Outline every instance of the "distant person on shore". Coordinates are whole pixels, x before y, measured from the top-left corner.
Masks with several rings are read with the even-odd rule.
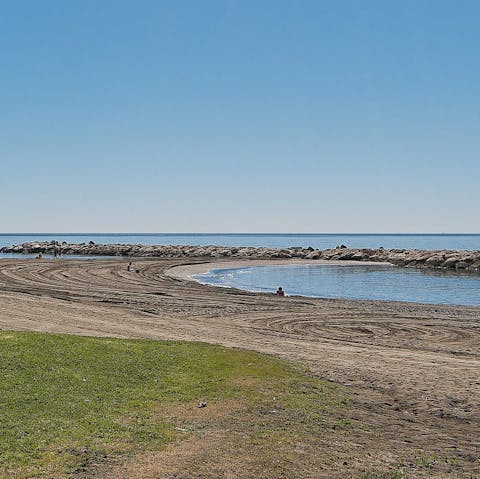
[[[276,292],[276,295],[282,297],[286,296],[285,295],[285,293],[283,289],[281,288],[283,287],[279,287]]]
[[[128,266],[127,267],[127,271],[130,272],[132,267],[132,262],[129,262]]]

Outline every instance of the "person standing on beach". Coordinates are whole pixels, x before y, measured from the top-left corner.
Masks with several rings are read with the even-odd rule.
[[[285,295],[285,293],[283,289],[281,288],[283,287],[279,287],[276,292],[276,295],[282,297],[286,296]]]

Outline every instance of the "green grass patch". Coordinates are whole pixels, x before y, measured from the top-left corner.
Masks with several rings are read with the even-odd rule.
[[[274,437],[281,437],[284,429],[301,431],[304,435],[318,428],[332,410],[338,410],[344,402],[343,394],[336,386],[305,374],[286,362],[251,352],[197,343],[124,340],[22,332],[0,332],[0,478],[64,477],[91,460],[148,450],[158,450],[182,435],[167,412],[179,405],[191,405],[193,410],[201,399],[211,402],[232,401],[246,405],[247,414],[259,416],[259,430],[250,432],[252,440],[267,441]],[[262,429],[262,415],[279,417],[273,431]]]

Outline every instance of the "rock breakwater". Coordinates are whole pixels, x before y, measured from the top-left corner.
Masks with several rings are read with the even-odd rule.
[[[116,256],[139,257],[188,258],[217,258],[260,259],[291,258],[313,260],[337,260],[387,262],[398,266],[455,270],[462,270],[480,272],[480,251],[384,249],[350,249],[343,245],[332,249],[323,250],[299,247],[281,248],[205,246],[160,245],[120,244],[95,244],[94,242],[75,244],[52,242],[29,242],[17,245],[0,248],[0,253],[76,255],[85,256]]]

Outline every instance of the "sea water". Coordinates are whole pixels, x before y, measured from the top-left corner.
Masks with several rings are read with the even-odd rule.
[[[357,265],[317,264],[260,266],[222,269],[213,269],[204,274],[197,275],[193,278],[206,284],[236,288],[249,291],[274,293],[280,285],[288,295],[298,295],[321,298],[336,298],[362,300],[382,300],[437,304],[450,304],[480,306],[480,275],[476,274],[407,268],[403,268],[387,265],[359,264]]]
[[[283,248],[292,247],[310,247],[321,249],[331,248],[343,244],[350,248],[376,248],[383,247],[387,249],[397,248],[402,249],[441,249],[464,250],[480,250],[480,234],[321,234],[256,234],[192,233],[162,233],[154,234],[134,233],[78,233],[74,234],[60,233],[38,233],[18,234],[0,234],[0,247],[35,241],[55,241],[71,243],[87,243],[91,241],[102,244],[124,243],[129,244],[156,245],[210,245],[223,246]]]

